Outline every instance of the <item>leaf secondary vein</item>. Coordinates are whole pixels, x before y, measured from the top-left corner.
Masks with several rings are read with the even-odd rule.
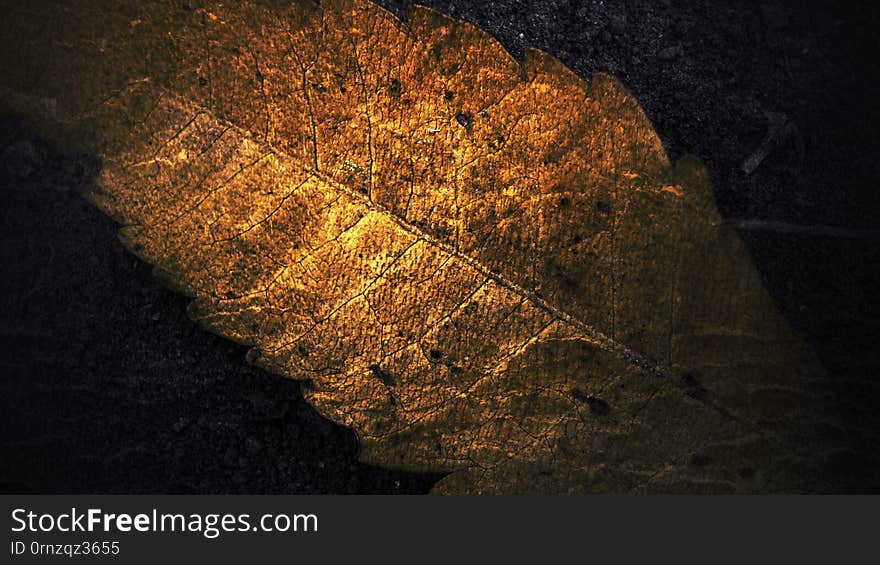
[[[277,148],[267,141],[262,140],[257,143],[279,158],[283,158],[297,164],[300,169],[355,200],[368,210],[380,214],[408,233],[433,245],[452,256],[460,260],[487,278],[530,302],[554,317],[568,324],[581,332],[598,346],[607,351],[618,355],[640,368],[656,376],[672,379],[674,375],[673,370],[605,334],[590,324],[578,319],[550,303],[536,294],[490,269],[474,258],[462,253],[453,246],[438,239],[417,226],[406,221],[381,204],[371,200],[368,195],[364,195],[332,179],[325,173],[303,165],[283,150]],[[170,100],[185,111],[198,112],[209,115],[220,124],[235,130],[244,136],[254,140],[254,134],[245,128],[219,118],[211,112],[180,96],[163,89]]]

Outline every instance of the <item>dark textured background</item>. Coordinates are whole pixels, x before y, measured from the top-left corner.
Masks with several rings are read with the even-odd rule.
[[[488,29],[519,57],[528,46],[547,50],[585,77],[598,70],[618,75],[640,100],[673,158],[690,151],[703,159],[712,173],[722,214],[733,223],[762,219],[771,229],[741,229],[771,293],[794,327],[813,345],[827,369],[860,460],[838,482],[843,491],[880,491],[880,376],[877,265],[880,258],[880,198],[876,195],[880,166],[880,59],[877,39],[879,10],[870,3],[699,1],[581,1],[573,0],[472,2],[448,0],[423,3]],[[297,384],[267,375],[246,365],[242,349],[200,330],[186,318],[184,300],[163,289],[116,240],[114,224],[80,198],[76,191],[96,174],[94,161],[48,146],[31,132],[24,117],[4,117],[0,123],[0,392],[0,491],[30,492],[213,493],[425,493],[438,477],[381,470],[358,463],[354,433],[326,421],[302,401]],[[771,152],[751,175],[744,174],[742,164],[769,136]],[[408,1],[387,0],[380,3],[403,15]]]

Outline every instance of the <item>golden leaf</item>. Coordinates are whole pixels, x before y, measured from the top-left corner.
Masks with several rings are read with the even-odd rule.
[[[831,436],[842,435],[829,391],[817,362],[777,312],[741,242],[717,214],[707,172],[694,156],[672,164],[637,102],[614,77],[597,74],[587,83],[544,52],[530,51],[520,64],[485,32],[427,9],[414,7],[405,23],[365,0],[302,1],[280,6],[236,3],[181,7],[171,2],[20,7],[10,18],[39,32],[3,38],[8,104],[28,111],[52,135],[101,156],[104,168],[89,199],[122,224],[121,239],[169,285],[192,297],[191,317],[212,331],[252,347],[249,360],[273,372],[305,381],[306,396],[323,414],[357,431],[365,461],[389,467],[451,472],[437,487],[438,492],[746,492],[823,490],[830,487]]]

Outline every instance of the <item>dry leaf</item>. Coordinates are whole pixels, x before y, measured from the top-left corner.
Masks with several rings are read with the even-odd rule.
[[[100,155],[104,168],[90,199],[122,224],[121,237],[166,283],[193,298],[191,316],[210,330],[253,348],[248,359],[273,372],[304,381],[307,398],[326,416],[357,431],[366,461],[383,466],[452,473],[437,485],[438,492],[751,492],[829,489],[832,436],[842,436],[830,392],[814,357],[788,327],[765,291],[745,248],[716,212],[707,171],[693,156],[672,164],[638,103],[615,78],[598,73],[587,83],[544,52],[530,51],[521,65],[481,30],[424,8],[414,8],[405,23],[365,0],[290,3],[217,4],[187,7],[169,1],[23,7],[7,17],[32,26],[33,34],[3,37],[8,103],[28,111],[51,135]]]

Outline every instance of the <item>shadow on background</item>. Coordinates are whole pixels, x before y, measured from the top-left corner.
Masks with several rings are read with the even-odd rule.
[[[0,395],[3,399],[0,445],[0,492],[60,493],[424,493],[440,476],[392,472],[359,463],[355,433],[325,419],[303,400],[298,383],[263,373],[245,363],[245,349],[199,329],[185,314],[186,300],[159,286],[148,267],[125,250],[116,238],[117,225],[78,195],[99,170],[99,164],[85,156],[63,154],[37,138],[22,119],[7,118],[0,121],[0,264],[5,265],[0,287]]]

